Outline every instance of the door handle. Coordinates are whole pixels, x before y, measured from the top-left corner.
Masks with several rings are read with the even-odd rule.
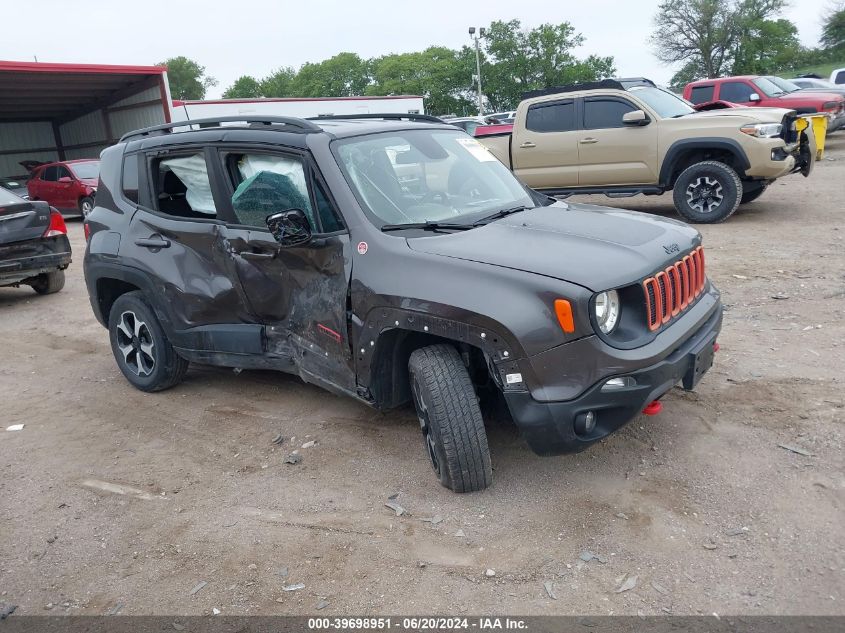
[[[586,138],[582,139],[578,142],[581,144],[594,144],[598,142],[598,139],[591,137]]]
[[[525,141],[527,142],[523,142],[520,146],[520,148],[532,148],[536,147],[536,144],[530,141]]]
[[[166,248],[170,247],[171,241],[163,238],[156,238],[152,237],[150,238],[143,238],[135,240],[135,244],[142,247],[151,248]]]
[[[244,251],[239,254],[245,259],[258,260],[268,259],[272,259],[275,257],[275,253],[260,252],[250,251]]]

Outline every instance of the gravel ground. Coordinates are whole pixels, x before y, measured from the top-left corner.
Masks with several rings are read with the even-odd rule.
[[[0,391],[3,425],[26,424],[22,432],[0,431],[0,601],[18,604],[18,614],[226,614],[333,614],[572,614],[845,614],[843,409],[845,275],[843,214],[845,135],[829,138],[828,157],[808,179],[790,175],[723,225],[702,226],[710,276],[721,289],[727,311],[716,364],[695,393],[672,391],[659,417],[641,417],[583,454],[553,458],[536,458],[508,424],[490,425],[495,485],[483,493],[457,496],[438,486],[428,465],[412,410],[381,414],[278,373],[192,367],[184,384],[150,396],[135,390],[118,374],[105,332],[92,317],[82,276],[82,225],[72,220],[69,226],[76,255],[62,293],[40,298],[28,289],[0,289]],[[669,198],[580,199],[674,216]],[[298,466],[282,463],[287,452],[312,440]],[[407,514],[398,517],[382,504],[396,493]],[[279,433],[288,438],[280,448],[271,442]]]

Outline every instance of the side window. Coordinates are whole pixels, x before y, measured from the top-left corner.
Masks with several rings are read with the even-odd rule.
[[[575,128],[575,101],[567,101],[544,104],[537,104],[529,107],[526,119],[526,129],[537,132],[559,132],[570,131]]]
[[[726,101],[737,103],[745,103],[750,101],[750,97],[755,91],[747,84],[740,82],[726,82],[721,85],[720,94],[720,99]]]
[[[234,192],[232,199],[232,207],[238,222],[245,225],[266,228],[266,217],[271,214],[293,208],[302,209],[307,217],[313,231],[319,231],[310,199],[304,165],[298,157],[266,154],[229,154],[226,160],[229,172],[233,178]]]
[[[69,178],[73,179],[73,178],[70,172],[66,167],[60,166],[56,166],[56,180],[60,180],[62,178]]]
[[[324,233],[331,233],[344,229],[321,184],[315,180],[315,196],[318,212]]]
[[[41,172],[41,180],[50,182],[54,182],[58,180],[57,175],[57,166],[50,166],[45,168]]]
[[[155,204],[158,211],[178,217],[211,219],[216,218],[217,214],[212,195],[206,162],[204,156],[200,151],[195,153],[183,154],[154,160],[152,166],[152,181],[155,187]]]
[[[837,73],[835,78],[834,83],[839,84],[841,84],[845,83],[845,70],[842,70]]]
[[[138,173],[139,163],[137,154],[133,154],[125,157],[123,162],[122,183],[122,191],[124,196],[129,200],[138,204],[139,198],[139,184]]]
[[[629,102],[616,99],[584,99],[584,129],[598,129],[617,128],[624,127],[623,119],[623,115],[637,109]]]
[[[696,86],[692,88],[691,93],[690,101],[695,104],[705,103],[713,100],[714,90],[714,85],[705,85],[701,86]]]

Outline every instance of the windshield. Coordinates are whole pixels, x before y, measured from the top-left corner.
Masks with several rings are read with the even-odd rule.
[[[799,86],[790,81],[775,76],[765,77],[783,91],[787,93],[794,92],[801,89]]]
[[[630,92],[634,94],[643,101],[658,114],[661,118],[670,118],[682,116],[696,111],[684,100],[669,92],[655,87],[637,86],[629,89]]]
[[[784,94],[789,91],[783,89],[765,77],[759,77],[752,80],[752,83],[756,85],[767,97],[776,97]]]
[[[530,208],[536,206],[528,192],[502,163],[480,143],[462,132],[426,129],[391,132],[354,138],[337,142],[337,154],[346,178],[359,201],[377,225],[431,222],[469,223],[495,212],[522,206]]]
[[[75,163],[67,164],[71,169],[78,179],[99,179],[100,165],[99,161],[92,161],[90,162]]]

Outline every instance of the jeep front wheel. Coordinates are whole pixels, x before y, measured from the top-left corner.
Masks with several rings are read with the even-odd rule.
[[[122,373],[131,384],[140,390],[150,392],[160,391],[172,387],[182,380],[188,368],[188,361],[178,355],[170,343],[153,310],[139,291],[122,294],[114,303],[109,314],[109,327],[110,341],[114,356]]]
[[[452,345],[438,344],[416,350],[410,355],[409,366],[411,389],[429,460],[442,485],[458,493],[483,490],[492,484],[492,469],[487,437],[477,397],[469,374],[457,350]]]
[[[695,223],[716,223],[725,221],[735,212],[739,205],[743,192],[742,184],[736,171],[726,164],[715,161],[703,161],[690,166],[679,175],[673,187],[673,200],[677,211],[686,220]]]

